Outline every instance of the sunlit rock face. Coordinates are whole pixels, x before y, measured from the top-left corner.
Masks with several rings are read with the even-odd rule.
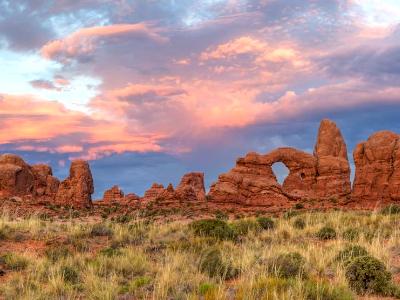
[[[250,153],[243,158],[237,160],[236,167],[227,173],[219,176],[218,181],[211,186],[209,196],[213,201],[221,203],[233,203],[251,206],[274,206],[287,203],[294,200],[309,199],[325,199],[330,197],[347,198],[350,193],[350,169],[347,157],[347,148],[340,131],[331,120],[322,120],[319,130],[314,155],[292,148],[279,148],[265,155]],[[282,162],[289,170],[289,174],[281,186],[278,182],[271,166],[277,162]]]
[[[358,144],[353,153],[356,170],[352,195],[355,200],[360,201],[379,201],[400,200],[400,136],[390,131],[380,131],[369,137],[367,141]]]
[[[61,182],[55,199],[55,203],[61,205],[65,205],[75,207],[92,207],[92,201],[91,196],[94,192],[93,180],[88,161],[76,160],[72,162],[70,169],[70,174],[68,178]]]

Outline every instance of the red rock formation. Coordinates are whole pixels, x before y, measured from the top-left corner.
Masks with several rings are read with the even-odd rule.
[[[32,195],[34,187],[34,175],[29,165],[24,162],[22,158],[12,154],[4,154],[0,156],[0,196],[6,197],[15,196],[21,196]]]
[[[43,164],[32,165],[32,171],[34,175],[34,197],[39,198],[43,201],[52,202],[56,195],[59,187],[60,182],[57,178],[53,177],[53,175],[51,167]]]
[[[164,186],[161,184],[153,183],[153,184],[150,189],[147,190],[144,195],[143,200],[145,202],[152,201],[158,198],[164,191]]]
[[[196,173],[195,172],[191,173],[185,174],[182,178],[180,183],[176,190],[176,192],[180,198],[185,199],[189,201],[205,201],[206,197],[204,182],[204,173]]]
[[[93,181],[92,176],[88,162],[81,160],[76,160],[72,162],[70,169],[70,174],[68,178],[61,182],[56,196],[55,203],[60,205],[64,205],[76,207],[91,207],[92,205],[91,196],[94,191]]]
[[[340,198],[348,195],[351,193],[350,172],[350,167],[348,159],[346,144],[340,131],[337,127],[335,123],[329,120],[322,120],[320,126],[316,146],[315,145],[314,155],[317,160],[317,171],[315,192],[318,197],[326,198],[331,197]]]
[[[109,202],[107,203],[114,202],[121,202],[124,198],[124,194],[122,190],[117,186],[115,185],[110,189],[104,192],[103,199],[104,202]]]
[[[283,205],[291,200],[314,198],[343,197],[350,194],[350,171],[345,143],[339,130],[334,123],[328,120],[323,120],[320,127],[314,155],[309,154],[292,148],[279,148],[265,155],[260,155],[256,153],[250,153],[245,157],[237,160],[236,167],[227,173],[219,176],[218,181],[211,186],[209,196],[216,203],[233,203],[251,206],[276,206]],[[272,169],[272,165],[277,162],[282,162],[289,170],[289,174],[281,186],[277,181]]]
[[[400,162],[399,145],[400,136],[390,131],[381,131],[374,134],[365,142],[359,143],[353,153],[356,169],[352,195],[353,199],[360,201],[381,201],[400,200]]]

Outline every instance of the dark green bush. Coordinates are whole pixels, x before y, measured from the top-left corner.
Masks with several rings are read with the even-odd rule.
[[[242,219],[233,223],[232,226],[231,226],[236,236],[244,236],[248,234],[251,231],[256,232],[254,231],[259,231],[261,228],[258,223],[252,220],[248,219]]]
[[[296,252],[291,252],[293,253],[282,254],[277,257],[274,262],[274,266],[276,270],[278,276],[284,278],[288,278],[305,275],[305,260],[302,255]]]
[[[259,226],[265,230],[270,230],[275,228],[275,223],[271,218],[265,217],[259,217],[258,216],[257,221],[259,225]]]
[[[20,271],[25,269],[28,267],[29,263],[28,259],[15,253],[10,252],[5,254],[0,257],[0,264],[3,264],[8,268],[15,271]]]
[[[224,220],[228,220],[229,218],[229,216],[224,212],[220,210],[218,210],[217,212],[216,210],[215,217],[217,219]]]
[[[304,209],[304,205],[301,203],[296,203],[294,206],[295,209]]]
[[[353,228],[350,228],[346,230],[342,233],[343,240],[344,239],[348,241],[354,241],[358,240],[359,236],[359,231],[357,229]]]
[[[386,215],[396,214],[400,214],[400,206],[395,204],[391,204],[381,209],[380,213]]]
[[[308,280],[304,282],[304,298],[307,300],[350,300],[355,299],[352,292],[345,287],[337,286],[333,286],[331,283],[322,281],[320,282]]]
[[[90,234],[92,237],[101,236],[109,236],[109,237],[113,235],[113,233],[112,229],[105,225],[106,224],[99,223],[94,225],[93,226],[91,230]]]
[[[384,295],[388,295],[388,296],[393,294],[393,286],[391,283],[391,274],[387,271],[385,266],[382,262],[375,258],[371,256],[361,256],[356,258],[346,267],[346,271],[345,275],[349,285],[356,293],[361,295],[370,293]]]
[[[349,245],[344,248],[344,249],[340,251],[336,257],[336,260],[340,261],[346,264],[346,265],[350,263],[354,258],[362,256],[366,256],[368,255],[368,251],[363,247],[358,245]]]
[[[199,266],[199,270],[204,273],[208,274],[208,276],[213,277],[220,277],[228,280],[237,277],[239,273],[238,269],[234,268],[229,264],[224,263],[221,252],[218,248],[214,247],[202,251],[204,252],[201,255]]]
[[[213,237],[222,240],[232,239],[236,236],[232,229],[225,221],[216,219],[203,219],[205,220],[200,220],[192,222],[189,226],[193,230],[194,234],[198,236]]]
[[[63,266],[61,269],[61,271],[64,281],[73,284],[75,284],[79,282],[79,273],[76,269],[71,266]]]
[[[304,229],[306,227],[306,223],[303,218],[296,218],[294,222],[293,223],[293,227],[297,228],[298,229]]]
[[[335,229],[329,226],[325,226],[319,230],[316,235],[318,239],[325,240],[335,239],[336,237],[336,233]]]
[[[45,254],[48,259],[54,262],[67,257],[67,256],[71,255],[71,251],[67,246],[63,245],[55,245],[50,247],[45,250]]]

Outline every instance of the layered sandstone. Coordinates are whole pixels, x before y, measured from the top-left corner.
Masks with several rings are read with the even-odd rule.
[[[92,201],[91,196],[94,192],[93,180],[90,168],[88,162],[81,160],[76,160],[72,162],[70,169],[70,174],[68,178],[61,182],[55,199],[55,203],[61,205],[65,205],[79,208],[80,207],[92,207]]]
[[[124,197],[125,196],[123,191],[116,185],[111,188],[105,191],[103,197],[103,201],[108,203],[111,202],[121,202],[121,201]]]
[[[205,201],[206,197],[206,193],[204,183],[204,173],[194,172],[186,174],[182,177],[181,181],[176,190],[176,192],[180,198],[185,199],[188,201]]]
[[[358,144],[353,153],[356,170],[352,194],[353,199],[359,201],[381,201],[400,200],[400,136],[390,131],[380,131],[369,137],[367,141]]]
[[[60,183],[58,179],[54,177],[51,167],[47,165],[43,164],[32,165],[32,171],[34,175],[35,180],[34,181],[34,197],[41,199],[42,201],[51,202],[55,197],[58,191],[59,185]]]
[[[250,152],[246,157],[238,159],[235,167],[227,173],[220,175],[217,181],[211,187],[209,195],[212,201],[219,203],[232,203],[249,206],[278,206],[293,200],[316,198],[324,199],[331,197],[347,197],[350,193],[350,169],[347,154],[346,145],[340,131],[332,121],[322,120],[319,130],[314,155],[292,148],[279,148],[265,155]],[[281,186],[278,182],[271,166],[280,161],[289,169],[289,174]]]

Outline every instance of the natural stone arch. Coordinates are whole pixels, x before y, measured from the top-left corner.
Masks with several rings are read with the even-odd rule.
[[[315,183],[315,179],[317,174],[316,167],[317,160],[314,156],[299,150],[292,148],[279,148],[262,157],[263,162],[271,166],[275,163],[280,162],[284,164],[289,169],[289,173],[282,185],[282,189],[288,196],[299,197],[304,197],[309,196],[312,194]]]

